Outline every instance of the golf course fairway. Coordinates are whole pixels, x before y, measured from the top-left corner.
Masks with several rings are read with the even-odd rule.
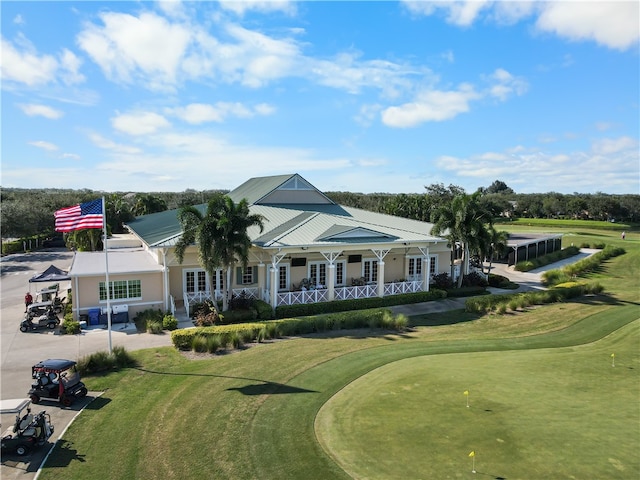
[[[637,478],[640,465],[640,453],[637,449],[640,426],[639,396],[640,390],[640,321],[636,320],[598,341],[580,346],[530,350],[444,354],[412,357],[384,365],[354,380],[324,404],[315,420],[316,437],[325,450],[351,478],[386,479],[438,479],[473,478],[472,469],[487,478],[524,479],[562,478],[621,479]]]

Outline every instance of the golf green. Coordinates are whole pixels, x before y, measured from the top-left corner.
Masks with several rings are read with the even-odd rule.
[[[427,479],[472,478],[472,469],[491,478],[522,479],[562,478],[621,479],[637,478],[640,467],[640,411],[638,404],[640,389],[640,322],[636,320],[597,342],[581,346],[551,349],[432,355],[403,359],[380,367],[355,380],[326,402],[316,417],[315,426],[317,438],[327,453],[353,478],[384,479]]]

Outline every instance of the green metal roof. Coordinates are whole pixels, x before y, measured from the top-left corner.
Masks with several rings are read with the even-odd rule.
[[[294,177],[302,178],[295,174],[256,178],[252,178],[228,194],[236,204],[245,197],[248,201],[251,214],[258,214],[263,216],[264,229],[261,233],[258,227],[252,227],[247,231],[254,244],[264,248],[296,247],[300,246],[317,247],[324,245],[346,245],[378,243],[382,242],[395,243],[445,241],[430,234],[433,224],[334,204],[287,204],[269,205],[259,204],[260,200]],[[129,229],[151,247],[173,247],[183,232],[177,218],[178,209],[139,217],[128,224]],[[206,211],[206,204],[196,206],[204,215]]]
[[[230,192],[229,192],[228,196],[236,203],[240,202],[244,197],[250,205],[258,203],[260,199],[264,197],[292,178],[295,174],[290,174],[286,175],[282,175],[262,177],[255,177],[248,180],[238,187]]]

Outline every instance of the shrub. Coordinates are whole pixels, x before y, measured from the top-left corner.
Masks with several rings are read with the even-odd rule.
[[[147,309],[137,313],[134,318],[134,322],[138,331],[148,331],[149,327],[149,322],[156,322],[160,324],[160,329],[162,329],[162,324],[163,314],[160,310],[156,309]]]
[[[258,319],[267,320],[275,318],[274,310],[269,303],[261,300],[255,300],[253,307],[256,311]]]
[[[162,321],[154,320],[148,319],[150,320],[147,320],[146,328],[146,332],[152,334],[159,334],[163,332],[163,325]]]
[[[261,343],[267,338],[266,327],[264,327],[259,330],[258,331],[256,335],[256,341],[259,343]]]
[[[162,323],[163,329],[171,331],[177,329],[178,325],[178,321],[177,321],[176,317],[171,314],[169,314],[164,316]]]
[[[247,322],[251,322],[255,321],[258,317],[257,312],[254,308],[248,308],[246,309],[241,309],[229,310],[225,312],[223,316],[221,316],[219,323],[224,324],[229,324]]]
[[[501,315],[503,315],[506,313],[507,309],[507,304],[505,303],[501,303],[497,306],[496,311],[497,313]]]
[[[436,275],[432,276],[432,280],[431,285],[435,288],[443,290],[447,290],[452,288],[454,284],[453,280],[448,273],[441,273]]]
[[[218,314],[217,310],[213,310],[207,311],[202,310],[195,316],[194,325],[202,327],[208,326],[212,326],[216,324],[221,323],[222,319],[222,316]]]
[[[217,352],[220,349],[221,345],[221,341],[220,336],[216,335],[214,335],[206,337],[206,348],[207,352],[212,354]]]
[[[192,350],[198,353],[204,353],[208,351],[207,337],[203,335],[197,335],[192,338],[191,346]]]
[[[230,341],[234,348],[238,349],[242,347],[244,343],[241,336],[238,332],[234,332],[232,333],[231,334]]]
[[[484,276],[480,273],[476,271],[473,271],[463,277],[463,281],[462,285],[468,287],[476,287],[474,286],[487,287],[488,283]]]
[[[83,357],[79,359],[76,366],[81,375],[105,372],[129,367],[133,367],[138,364],[133,357],[121,346],[117,346],[112,349],[111,355],[106,351],[99,351]]]
[[[329,302],[323,302],[307,304],[285,305],[277,307],[275,314],[276,318],[291,318],[339,312],[364,310],[378,308],[382,308],[394,305],[401,305],[425,302],[445,298],[448,294],[443,290],[434,288],[427,292],[419,292],[406,294],[392,295],[384,297],[375,297],[353,300],[341,300]]]
[[[72,319],[68,321],[65,315],[65,319],[62,326],[60,330],[61,333],[71,335],[75,334],[79,334],[81,331],[80,323]]]

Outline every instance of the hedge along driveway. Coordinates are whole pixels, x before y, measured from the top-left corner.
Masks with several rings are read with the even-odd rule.
[[[371,348],[344,355],[311,368],[291,380],[288,385],[318,393],[311,395],[270,395],[253,418],[250,444],[252,448],[250,457],[254,462],[255,478],[265,479],[278,478],[299,478],[325,480],[331,478],[350,478],[324,452],[316,439],[314,429],[315,417],[324,403],[347,384],[375,369],[391,362],[416,356],[458,353],[501,351],[569,347],[593,342],[638,319],[637,305],[630,305],[605,311],[586,318],[562,330],[540,335],[509,339],[452,341],[432,344],[421,342],[404,342],[396,345]]]

